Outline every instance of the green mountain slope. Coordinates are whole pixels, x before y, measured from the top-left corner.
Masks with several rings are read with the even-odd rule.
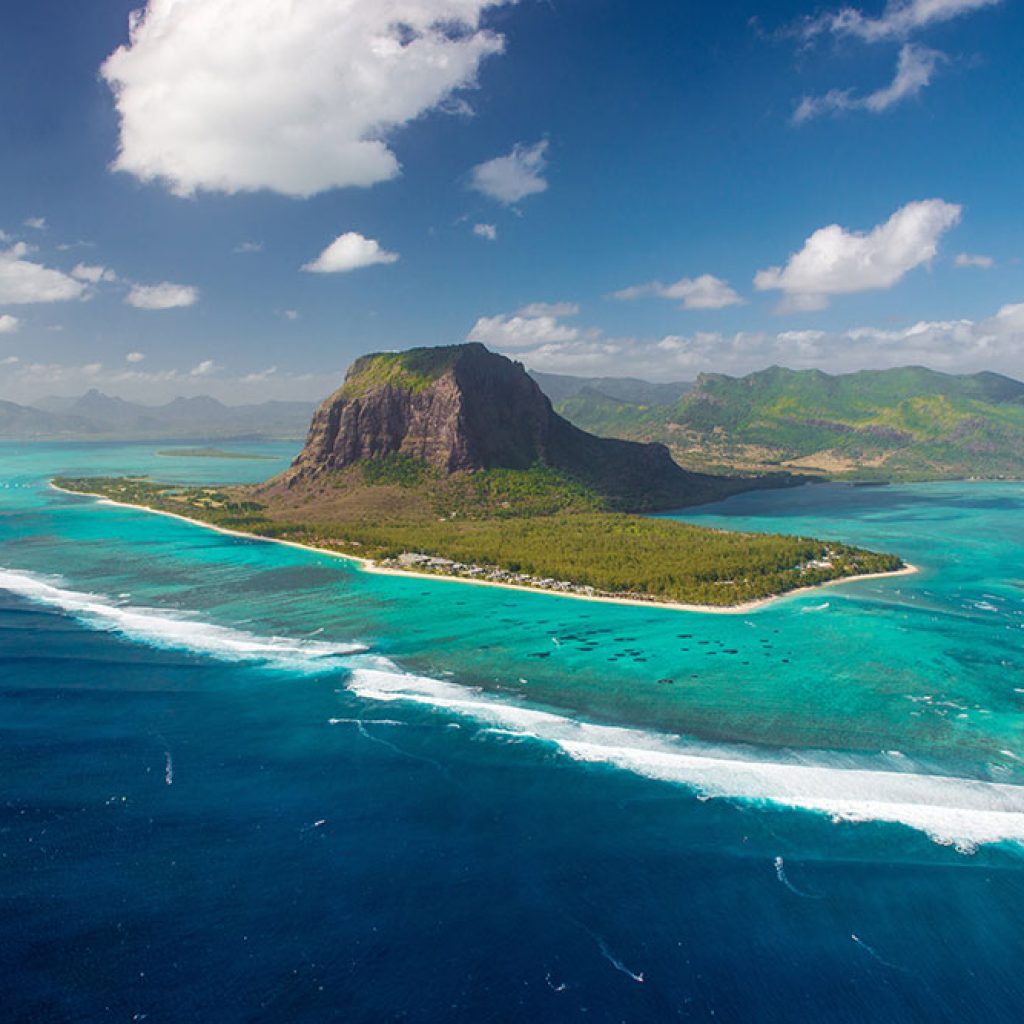
[[[558,405],[559,411],[582,428],[612,436],[668,443],[677,462],[689,468],[764,471],[784,468],[848,479],[920,479],[982,477],[1024,477],[1024,383],[991,372],[956,377],[917,366],[834,376],[815,370],[795,371],[775,367],[740,378],[717,374],[701,375],[694,389],[668,409],[614,401],[582,391]]]

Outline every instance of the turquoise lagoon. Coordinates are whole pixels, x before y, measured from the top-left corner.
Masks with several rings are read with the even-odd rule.
[[[823,587],[738,614],[687,613],[365,573],[347,560],[245,538],[53,491],[47,481],[59,473],[148,473],[160,479],[210,483],[256,480],[287,464],[294,445],[235,446],[276,456],[275,463],[157,457],[165,445],[0,445],[0,638],[8,667],[0,696],[5,738],[4,902],[17,917],[0,931],[6,994],[25,1019],[101,1019],[102,1000],[162,1019],[293,1019],[638,1020],[1016,1020],[1024,930],[1017,912],[1024,889],[1024,485],[1010,482],[856,488],[826,485],[748,495],[679,515],[704,526],[812,534],[896,552],[919,568],[917,575]],[[218,1004],[216,978],[229,979],[236,1003]],[[123,901],[121,933],[102,900]],[[49,962],[83,956],[88,972]]]

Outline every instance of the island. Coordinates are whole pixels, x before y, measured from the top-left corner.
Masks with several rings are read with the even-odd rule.
[[[180,486],[141,477],[57,478],[57,488],[184,518],[231,532],[301,545],[359,560],[368,569],[541,590],[575,597],[719,609],[740,608],[803,588],[861,576],[909,571],[899,557],[820,539],[714,530],[650,515],[758,488],[795,486],[804,480],[786,473],[742,477],[692,473],[676,465],[664,445],[595,437],[561,418],[522,366],[475,343],[364,356],[353,364],[342,386],[315,412],[305,445],[287,472],[257,486]]]
[[[254,461],[273,461],[273,456],[269,456],[255,453],[236,452],[213,447],[196,447],[192,448],[169,449],[157,451],[157,455],[163,457],[204,458]]]

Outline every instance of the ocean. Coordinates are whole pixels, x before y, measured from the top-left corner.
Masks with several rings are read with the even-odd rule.
[[[815,535],[896,552],[921,569],[916,575],[816,589],[740,615],[687,613],[364,573],[351,562],[57,492],[47,486],[54,474],[148,473],[163,480],[220,483],[262,479],[288,464],[294,444],[223,446],[274,455],[274,462],[159,457],[163,445],[0,445],[0,1010],[5,1021],[611,1021],[1019,1022],[1024,998],[1024,484],[978,483],[864,487],[825,485],[747,495],[680,514],[703,525]]]

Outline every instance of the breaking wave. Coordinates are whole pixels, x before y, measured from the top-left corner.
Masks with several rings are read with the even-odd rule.
[[[257,662],[275,668],[304,672],[322,672],[338,667],[332,660],[338,657],[366,651],[366,646],[355,644],[336,644],[320,641],[258,636],[243,630],[203,622],[166,610],[120,604],[105,596],[65,589],[52,580],[31,573],[0,568],[0,588],[40,605],[57,608],[93,628],[107,631],[163,649],[188,651],[227,661]]]
[[[557,746],[574,761],[615,766],[655,780],[684,784],[703,798],[721,798],[825,814],[836,821],[897,823],[923,832],[936,842],[970,853],[980,845],[1007,841],[1024,843],[1024,786],[915,772],[908,757],[888,754],[868,759],[823,754],[807,756],[714,746],[634,728],[599,725],[493,698],[478,690],[425,677],[405,674],[381,657],[355,658],[349,689],[368,700],[408,702],[441,709]]]

